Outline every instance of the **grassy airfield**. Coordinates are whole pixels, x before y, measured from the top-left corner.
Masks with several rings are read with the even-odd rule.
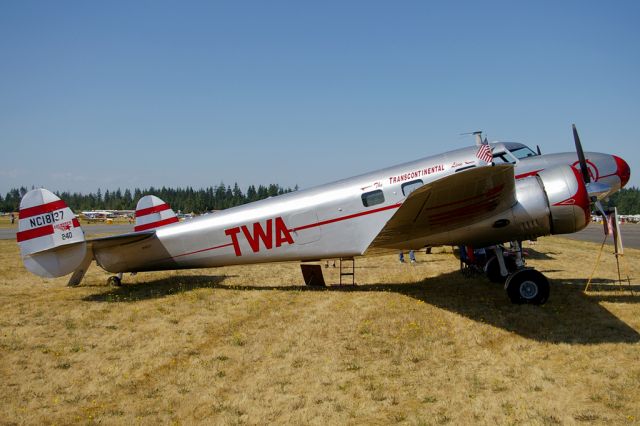
[[[24,271],[15,241],[0,241],[0,424],[27,423],[175,423],[262,424],[266,423],[357,424],[512,424],[631,424],[640,422],[640,251],[628,250],[626,256],[636,295],[610,284],[616,273],[614,256],[606,253],[596,274],[598,285],[587,295],[581,293],[597,255],[599,245],[550,237],[528,247],[530,263],[553,279],[551,300],[543,307],[513,306],[500,287],[480,277],[463,278],[449,249],[434,249],[434,254],[418,253],[418,265],[399,264],[395,255],[357,260],[357,287],[304,288],[297,263],[144,274],[124,277],[125,286],[116,289],[104,285],[108,274],[93,266],[81,288],[66,288],[66,279],[41,279]],[[338,283],[338,269],[324,269],[327,282]]]

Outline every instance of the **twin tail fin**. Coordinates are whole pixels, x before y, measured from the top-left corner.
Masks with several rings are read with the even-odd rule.
[[[170,207],[169,205],[159,198],[153,195],[146,195],[139,200],[136,207],[135,216],[135,232],[155,229],[167,225],[178,222],[179,220],[175,213]]]
[[[31,272],[42,277],[52,278],[59,277],[75,272],[70,281],[71,286],[79,283],[94,257],[94,251],[101,247],[122,244],[138,238],[133,234],[100,238],[87,241],[78,219],[65,202],[48,190],[40,188],[28,192],[23,197],[20,204],[17,240],[25,267]],[[137,204],[135,215],[136,219],[134,231],[147,235],[157,228],[179,222],[178,218],[172,209],[161,199],[152,195],[148,195],[141,198]]]
[[[24,265],[31,272],[37,275],[48,278],[64,276],[74,271],[83,261],[87,253],[87,246],[84,233],[77,218],[64,201],[46,189],[39,188],[28,192],[23,197],[20,204],[18,232],[16,236]]]

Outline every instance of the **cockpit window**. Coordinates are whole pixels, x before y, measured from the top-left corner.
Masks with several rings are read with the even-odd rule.
[[[521,159],[534,156],[538,155],[534,152],[534,151],[529,148],[525,146],[524,147],[518,148],[510,151],[516,158]]]
[[[493,162],[496,164],[502,164],[506,163],[510,164],[514,164],[518,161],[511,154],[509,151],[503,151],[499,152],[495,152],[493,155]]]

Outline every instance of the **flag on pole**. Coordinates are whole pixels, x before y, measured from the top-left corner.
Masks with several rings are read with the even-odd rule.
[[[608,235],[612,235],[613,231],[613,226],[614,214],[612,213],[604,217],[605,225],[605,234]]]
[[[476,157],[483,161],[487,163],[491,163],[493,158],[491,148],[488,144],[489,143],[484,143],[479,146],[479,147],[476,154]]]

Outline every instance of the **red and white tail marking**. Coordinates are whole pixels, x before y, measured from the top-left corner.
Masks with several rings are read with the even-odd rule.
[[[18,232],[16,237],[19,245],[23,261],[27,269],[38,275],[48,277],[56,277],[65,275],[73,271],[84,258],[86,251],[85,237],[79,222],[75,215],[67,205],[54,194],[45,189],[35,189],[24,195],[20,204]]]
[[[153,229],[174,223],[179,221],[176,215],[169,205],[156,196],[148,195],[143,197],[138,201],[135,214],[136,218],[134,231],[141,231]]]

